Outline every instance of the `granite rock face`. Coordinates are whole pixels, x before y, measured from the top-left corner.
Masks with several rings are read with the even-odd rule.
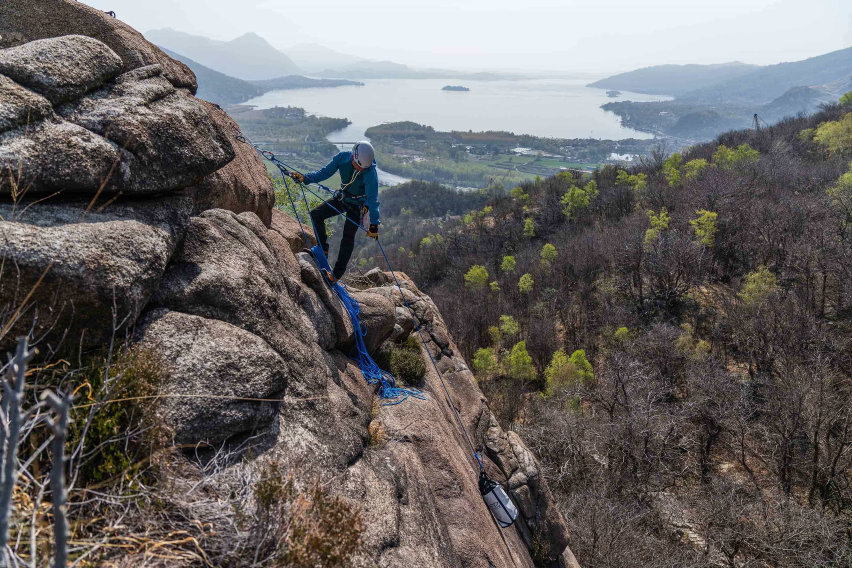
[[[239,538],[235,527],[259,506],[253,489],[270,464],[289,474],[298,488],[318,480],[362,515],[364,528],[353,566],[478,568],[533,567],[532,545],[545,546],[559,566],[575,567],[565,527],[534,457],[517,435],[500,428],[432,300],[402,273],[399,290],[390,275],[376,269],[349,290],[358,303],[368,349],[375,352],[387,341],[406,341],[417,324],[426,342],[419,348],[428,372],[419,386],[426,397],[384,407],[349,356],[353,340],[352,321],[303,248],[314,241],[295,220],[273,208],[274,196],[264,167],[251,148],[238,143],[239,129],[221,109],[192,97],[195,81],[191,74],[118,20],[71,0],[7,1],[0,2],[0,235],[3,257],[0,291],[1,342],[7,349],[15,335],[31,330],[44,355],[60,355],[71,346],[92,351],[113,340],[148,350],[166,369],[156,417],[174,446],[160,484],[206,532],[195,540],[212,565],[252,566],[251,555],[234,557],[226,538]],[[516,526],[500,531],[479,494],[474,450],[482,456],[487,473],[511,492],[522,514]],[[105,549],[106,561],[118,566],[144,566],[144,553]],[[191,566],[181,555],[159,559],[159,566]],[[456,420],[454,409],[470,435],[470,446]]]

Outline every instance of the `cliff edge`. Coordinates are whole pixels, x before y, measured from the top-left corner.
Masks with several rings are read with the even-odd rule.
[[[324,527],[347,555],[338,565],[374,566],[489,567],[576,566],[564,525],[532,454],[516,434],[501,429],[431,299],[401,274],[402,292],[378,269],[349,283],[374,353],[406,343],[415,323],[404,308],[403,293],[429,338],[415,349],[425,363],[431,351],[451,393],[448,400],[431,365],[417,386],[427,398],[384,407],[348,355],[353,340],[351,322],[303,249],[301,229],[293,218],[274,208],[274,192],[264,166],[251,146],[235,141],[240,129],[221,109],[194,97],[194,75],[118,20],[71,0],[6,1],[0,7],[0,219],[4,264],[0,285],[3,349],[10,350],[16,336],[29,334],[45,359],[95,350],[122,341],[159,357],[166,374],[157,391],[156,418],[169,437],[157,468],[157,499],[138,504],[140,515],[103,525],[104,542],[131,536],[129,526],[154,534],[163,517],[182,519],[181,554],[161,554],[163,547],[101,547],[100,558],[114,566],[251,566],[266,558],[278,558],[278,565],[297,565],[293,536],[301,505],[328,512]],[[454,404],[485,460],[487,473],[508,488],[522,514],[516,526],[501,531],[478,494],[476,464],[453,418]],[[72,488],[70,500],[79,499],[82,488]]]

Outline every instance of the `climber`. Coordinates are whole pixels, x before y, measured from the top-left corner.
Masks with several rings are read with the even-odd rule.
[[[368,142],[362,141],[355,144],[350,152],[340,152],[325,166],[319,170],[303,175],[297,172],[290,172],[290,177],[301,183],[315,183],[323,181],[332,176],[336,171],[340,172],[341,188],[332,198],[312,210],[310,214],[321,245],[327,257],[329,250],[325,220],[342,213],[352,222],[345,222],[336,262],[331,273],[323,268],[323,273],[331,284],[335,283],[345,272],[354,247],[354,238],[364,215],[368,210],[370,223],[367,236],[378,240],[378,226],[380,222],[378,195],[378,180],[373,146]]]

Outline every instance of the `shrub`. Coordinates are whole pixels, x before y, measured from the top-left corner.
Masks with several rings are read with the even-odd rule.
[[[488,285],[489,279],[489,274],[485,267],[481,265],[473,265],[464,276],[465,284],[468,287],[474,289],[481,289]]]
[[[489,286],[492,292],[499,292],[501,288],[500,287],[499,283],[497,281],[493,281],[489,283]]]
[[[759,162],[760,154],[758,151],[747,144],[741,144],[735,149],[731,149],[724,145],[720,145],[713,155],[713,161],[716,166],[723,169],[733,171],[743,171],[753,167]]]
[[[396,378],[409,385],[420,385],[426,372],[426,367],[421,355],[419,343],[416,336],[410,335],[404,343],[391,346],[389,356],[388,369]]]
[[[756,270],[746,275],[744,284],[741,290],[738,294],[739,298],[748,306],[759,306],[763,304],[773,295],[778,291],[777,280],[775,276],[767,267],[762,265]]]
[[[81,376],[76,377],[79,383],[91,393],[101,392],[105,380],[109,382],[109,399],[99,406],[79,405],[72,412],[68,436],[69,448],[76,447],[81,437],[86,435],[81,456],[80,476],[83,483],[103,481],[120,475],[156,448],[163,445],[165,434],[154,417],[157,393],[162,382],[167,376],[167,370],[162,360],[154,350],[138,347],[119,349],[108,368],[104,359],[96,359],[89,363]],[[86,432],[86,423],[94,411]]]
[[[510,256],[506,255],[508,256],[504,256],[501,265],[501,270],[505,272],[513,272],[516,267],[516,261],[514,256]]]
[[[275,462],[263,469],[254,490],[254,497],[257,504],[261,521],[256,528],[260,535],[260,542],[256,548],[259,553],[265,543],[273,547],[275,559],[274,565],[284,565],[294,568],[313,568],[317,566],[332,568],[341,568],[352,565],[353,558],[360,553],[364,528],[363,519],[359,511],[343,498],[331,494],[324,484],[317,480],[303,491],[297,490],[292,474],[284,476]],[[270,535],[270,525],[275,526],[278,530]]]
[[[626,326],[621,326],[614,332],[613,337],[617,342],[624,342],[632,338],[631,332],[629,330]]]
[[[533,237],[535,234],[535,226],[534,222],[532,218],[526,218],[524,222],[523,235],[526,237]]]

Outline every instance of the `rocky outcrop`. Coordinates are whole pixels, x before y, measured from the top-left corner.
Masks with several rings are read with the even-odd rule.
[[[207,532],[196,540],[212,564],[251,565],[250,557],[233,556],[219,535],[241,538],[236,528],[259,507],[255,485],[270,466],[289,473],[296,488],[319,480],[363,517],[363,535],[353,566],[533,567],[533,542],[564,566],[576,566],[567,546],[567,534],[535,459],[519,437],[499,426],[431,299],[400,273],[401,292],[388,274],[375,270],[350,291],[359,304],[368,350],[375,351],[388,341],[405,341],[418,323],[426,342],[420,349],[428,371],[419,387],[426,397],[384,407],[349,356],[353,341],[352,321],[304,252],[303,227],[272,207],[271,187],[262,164],[253,153],[234,143],[238,127],[219,109],[198,101],[183,87],[192,82],[127,27],[74,2],[47,0],[32,8],[13,0],[0,4],[0,26],[19,34],[14,54],[60,53],[75,74],[0,50],[0,65],[13,60],[8,76],[0,69],[0,131],[0,228],[4,257],[0,296],[4,348],[14,334],[34,330],[34,342],[48,354],[70,345],[86,350],[124,336],[162,361],[165,372],[157,418],[175,446],[163,469],[162,490]],[[478,493],[476,462],[455,418],[455,408],[490,476],[507,485],[523,514],[517,526],[500,531]],[[143,565],[136,552],[120,553],[115,565]],[[66,26],[42,11],[42,3],[69,18]],[[31,19],[45,16],[45,30],[69,37],[50,38]],[[190,566],[176,555],[159,566]]]
[[[139,32],[110,15],[73,0],[4,0],[0,5],[0,48],[16,46],[39,39],[70,35],[80,35],[94,38],[105,44],[122,59],[125,71],[154,64],[160,64],[164,70],[164,75],[175,87],[188,89],[193,95],[198,87],[195,76],[184,64],[169,57],[160,49],[146,40]]]

